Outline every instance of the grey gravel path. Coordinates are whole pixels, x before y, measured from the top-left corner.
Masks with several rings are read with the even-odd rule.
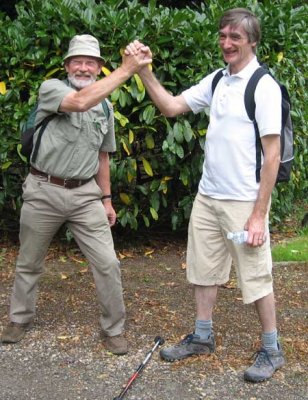
[[[146,342],[150,342],[149,338],[142,338],[142,349],[131,355],[127,355],[120,358],[107,354],[96,354],[85,344],[76,347],[68,352],[59,350],[52,333],[45,332],[44,342],[35,341],[35,329],[23,343],[13,346],[1,346],[0,351],[1,364],[0,369],[1,378],[0,389],[1,400],[19,400],[24,399],[31,400],[112,400],[121,390],[121,385],[125,383],[143,359],[147,350]],[[301,380],[297,381],[296,376],[290,378],[280,375],[268,382],[256,385],[243,382],[241,371],[225,371],[225,373],[204,373],[200,367],[199,363],[174,369],[173,365],[161,362],[155,354],[146,368],[137,379],[125,397],[129,400],[145,399],[150,400],[158,400],[177,399],[181,400],[218,399],[230,400],[239,399],[255,400],[264,399],[286,399],[293,400],[308,399],[307,386]]]
[[[0,400],[111,400],[120,393],[122,387],[153,346],[155,335],[167,332],[166,342],[174,344],[174,338],[168,336],[173,329],[166,331],[170,317],[178,311],[180,320],[175,319],[182,328],[178,335],[186,334],[194,318],[192,301],[187,322],[182,315],[182,296],[176,294],[168,308],[165,329],[162,322],[155,319],[157,303],[163,309],[163,296],[169,296],[170,289],[185,293],[185,272],[181,271],[183,259],[182,251],[169,253],[163,252],[154,254],[150,257],[143,254],[122,260],[125,295],[128,312],[128,330],[130,346],[130,354],[120,357],[110,354],[101,346],[97,316],[98,311],[91,275],[85,272],[85,266],[70,262],[47,262],[47,271],[42,281],[36,322],[34,327],[21,342],[15,345],[0,345]],[[228,343],[239,348],[239,353],[242,357],[241,344],[231,331],[218,352],[219,363],[214,355],[198,357],[175,363],[163,362],[156,351],[146,367],[125,396],[127,400],[278,400],[308,400],[307,361],[300,358],[276,373],[271,380],[257,385],[243,382],[243,371],[247,366],[240,363],[235,367],[227,363],[221,369],[228,350]],[[7,308],[13,274],[0,282],[0,332],[7,321]],[[292,286],[300,284],[292,281],[292,271],[284,274]],[[165,287],[161,281],[160,270],[164,270]],[[305,294],[302,286],[294,289]],[[157,265],[157,271],[146,268]],[[299,272],[303,275],[307,269],[300,268]],[[229,296],[230,291],[225,291],[222,296]],[[302,318],[308,318],[302,308]],[[224,320],[217,309],[218,319]],[[150,325],[143,329],[144,320]],[[139,267],[133,271],[138,262]],[[134,276],[140,277],[137,282]],[[230,296],[238,296],[232,292]],[[236,310],[234,318],[238,318]]]
[[[149,338],[142,338],[142,349],[132,354],[119,358],[108,354],[96,354],[85,344],[78,346],[68,352],[59,350],[52,333],[46,331],[43,343],[35,340],[35,329],[21,345],[0,347],[1,371],[0,396],[1,400],[111,400],[121,392],[121,384],[125,383],[143,359],[148,348]],[[307,388],[304,381],[284,376],[280,375],[268,382],[256,385],[243,382],[242,372],[229,370],[224,373],[204,373],[199,363],[174,369],[173,365],[161,362],[155,354],[146,368],[134,383],[125,396],[129,400],[145,399],[150,400],[158,400],[177,399],[181,400],[222,399],[226,400],[245,399],[249,400],[282,399],[296,400],[308,399]]]

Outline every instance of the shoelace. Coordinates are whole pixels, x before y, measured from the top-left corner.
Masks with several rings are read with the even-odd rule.
[[[175,346],[178,347],[182,345],[188,344],[193,340],[194,336],[193,334],[188,334],[180,343]]]
[[[261,349],[254,354],[253,357],[255,357],[255,366],[258,368],[263,364],[271,365],[274,369],[274,366],[270,358],[268,351],[264,349]]]

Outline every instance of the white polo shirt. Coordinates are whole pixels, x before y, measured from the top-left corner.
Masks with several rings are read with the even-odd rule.
[[[210,121],[206,135],[205,150],[205,157],[202,176],[199,185],[199,192],[212,198],[245,201],[256,201],[259,188],[255,175],[256,165],[255,133],[252,121],[248,117],[244,103],[244,92],[249,79],[259,65],[255,57],[248,65],[237,74],[230,75],[228,67],[216,87],[213,98],[211,89],[212,81],[217,71],[205,77],[201,82],[182,93],[187,104],[195,114],[204,111],[205,107],[210,107]],[[255,92],[256,110],[256,117],[261,137],[270,134],[280,134],[281,126],[281,92],[277,83],[267,74],[260,79]]]

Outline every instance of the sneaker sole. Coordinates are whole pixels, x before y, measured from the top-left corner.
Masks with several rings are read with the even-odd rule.
[[[249,375],[244,373],[244,380],[248,381],[249,382],[257,383],[265,381],[271,379],[275,372],[281,368],[285,365],[285,362],[282,363],[282,364],[278,366],[270,377],[261,378],[255,377],[253,377]]]
[[[0,343],[5,344],[14,344],[19,342],[23,339],[27,332],[31,330],[33,328],[34,324],[33,322],[30,322],[28,326],[26,326],[23,332],[14,340],[9,338],[5,338],[3,339],[1,335],[0,342]]]
[[[263,382],[264,381],[269,380],[272,376],[271,377],[261,378],[254,378],[249,376],[245,376],[245,373],[244,375],[244,380],[248,382],[255,383]]]
[[[1,337],[0,342],[3,344],[14,344],[19,342],[25,337],[26,333],[26,331],[24,331],[23,334],[19,335],[16,339],[13,340],[13,339],[6,338],[2,339]]]
[[[105,346],[104,345],[104,350],[107,352],[112,353],[114,355],[124,355],[128,353],[128,350],[123,350],[117,351],[119,350],[113,350]]]
[[[193,353],[177,357],[177,358],[168,357],[167,355],[160,354],[160,357],[164,360],[170,362],[180,361],[181,360],[194,356],[204,355],[213,353],[215,352],[210,350],[208,351],[197,353]]]

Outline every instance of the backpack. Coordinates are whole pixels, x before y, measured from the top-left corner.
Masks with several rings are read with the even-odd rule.
[[[30,113],[25,125],[21,132],[21,147],[20,152],[23,156],[27,158],[28,162],[30,162],[30,159],[33,148],[33,137],[36,130],[40,128],[35,146],[31,160],[35,162],[40,144],[42,135],[44,131],[50,120],[52,120],[57,114],[52,114],[43,119],[39,124],[35,126],[35,119],[38,106],[37,102],[30,111]]]
[[[267,68],[267,67],[263,65],[258,68],[253,74],[249,80],[245,90],[244,101],[247,114],[251,121],[253,122],[256,136],[256,181],[260,183],[261,158],[262,146],[257,123],[255,119],[255,107],[256,107],[254,95],[256,87],[262,76],[269,74],[276,81],[280,88],[282,96],[282,101],[281,105],[282,111],[282,116],[280,140],[281,148],[281,159],[276,180],[276,184],[280,182],[285,182],[290,180],[292,166],[294,158],[293,130],[290,111],[291,107],[289,94],[285,86],[275,79]],[[212,96],[217,85],[217,84],[223,75],[223,70],[219,70],[214,77],[212,83]]]
[[[35,126],[35,120],[38,106],[37,102],[30,111],[29,116],[24,127],[21,132],[21,146],[20,153],[27,158],[28,163],[30,161],[35,162],[36,160],[42,137],[44,131],[48,124],[57,114],[51,114],[44,118],[40,123]],[[110,112],[109,108],[105,99],[101,102],[105,116],[108,120],[110,116]],[[39,129],[37,139],[33,150],[33,139],[34,133]]]

